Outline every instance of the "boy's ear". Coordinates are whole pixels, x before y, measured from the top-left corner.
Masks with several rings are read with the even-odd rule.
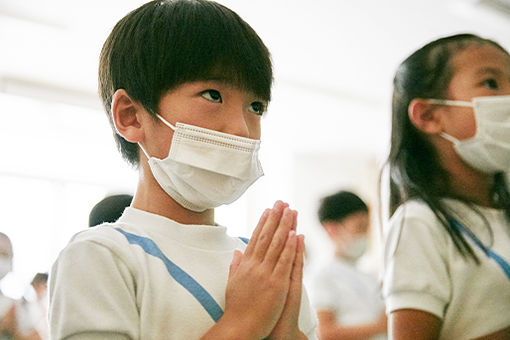
[[[431,104],[426,99],[414,98],[410,103],[408,109],[409,118],[411,122],[416,128],[425,133],[430,134],[436,134],[441,133],[442,129],[440,121],[440,115],[437,109],[437,105]]]
[[[142,140],[144,136],[144,131],[142,127],[142,115],[144,110],[142,105],[130,98],[130,97],[124,89],[119,89],[114,94],[112,98],[112,108],[111,106],[113,121],[116,129],[121,136],[129,142],[136,143]]]

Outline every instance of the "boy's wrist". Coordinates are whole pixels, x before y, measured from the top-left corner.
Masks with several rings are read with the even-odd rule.
[[[218,339],[227,340],[261,340],[252,334],[254,333],[246,323],[236,319],[223,315],[218,322],[199,340],[214,340]]]

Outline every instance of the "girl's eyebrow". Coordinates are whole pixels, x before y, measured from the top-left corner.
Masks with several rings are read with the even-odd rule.
[[[490,67],[490,66],[488,67],[484,67],[477,70],[476,74],[479,75],[491,74],[495,75],[499,75],[503,74],[502,70],[500,68],[494,67]]]

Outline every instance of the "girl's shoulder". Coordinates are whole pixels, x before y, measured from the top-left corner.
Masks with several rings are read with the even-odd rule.
[[[434,224],[440,222],[431,207],[424,201],[419,199],[414,199],[406,202],[399,206],[395,212],[390,219],[390,226],[397,223],[401,223],[405,220],[413,219],[412,220],[422,221],[427,224],[432,223]]]
[[[390,219],[384,234],[385,242],[387,250],[391,249],[392,254],[403,242],[409,244],[433,243],[445,246],[448,243],[449,237],[448,233],[437,216],[427,203],[421,200],[410,200],[403,204],[398,208]]]

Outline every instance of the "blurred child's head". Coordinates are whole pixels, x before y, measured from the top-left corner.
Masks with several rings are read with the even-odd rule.
[[[133,199],[133,196],[128,194],[117,194],[115,195],[110,195],[104,198],[100,201],[92,208],[89,214],[89,228],[104,223],[112,223],[116,221],[120,218],[126,207],[129,207]]]
[[[367,242],[367,235],[369,227],[369,217],[368,208],[364,201],[354,193],[346,191],[341,191],[321,199],[318,214],[319,220],[330,238],[334,244],[336,254],[340,256],[351,260],[355,260],[363,254],[366,248]]]
[[[48,273],[36,273],[36,274],[33,279],[32,278],[31,284],[36,293],[37,299],[40,300],[44,299],[46,297],[47,289]]]
[[[115,129],[111,114],[113,93],[119,89],[124,89],[131,98],[142,105],[147,112],[156,118],[161,97],[169,91],[184,83],[201,80],[219,80],[250,92],[269,102],[271,96],[272,68],[269,52],[254,30],[235,13],[229,9],[215,2],[203,0],[159,0],[147,3],[127,15],[118,22],[105,42],[101,54],[99,70],[99,91],[113,130]],[[115,132],[116,142],[124,158],[135,166],[139,164],[138,144],[128,142]]]
[[[490,53],[508,57],[508,52],[495,42],[470,34],[459,34],[436,40],[427,44],[410,55],[399,67],[395,75],[392,105],[392,126],[391,147],[389,159],[391,182],[390,212],[392,213],[400,204],[413,197],[418,197],[429,200],[430,197],[442,197],[451,195],[448,172],[441,164],[438,143],[453,148],[452,144],[438,137],[445,133],[453,135],[460,140],[471,138],[477,132],[472,107],[454,108],[439,105],[425,107],[425,114],[431,113],[435,110],[442,110],[450,115],[444,115],[440,125],[435,125],[436,131],[431,128],[417,125],[410,117],[415,101],[423,99],[422,104],[429,98],[457,100],[469,102],[474,97],[510,94],[507,90],[493,88],[493,76],[485,74],[474,75],[478,63],[484,62],[482,55]]]

